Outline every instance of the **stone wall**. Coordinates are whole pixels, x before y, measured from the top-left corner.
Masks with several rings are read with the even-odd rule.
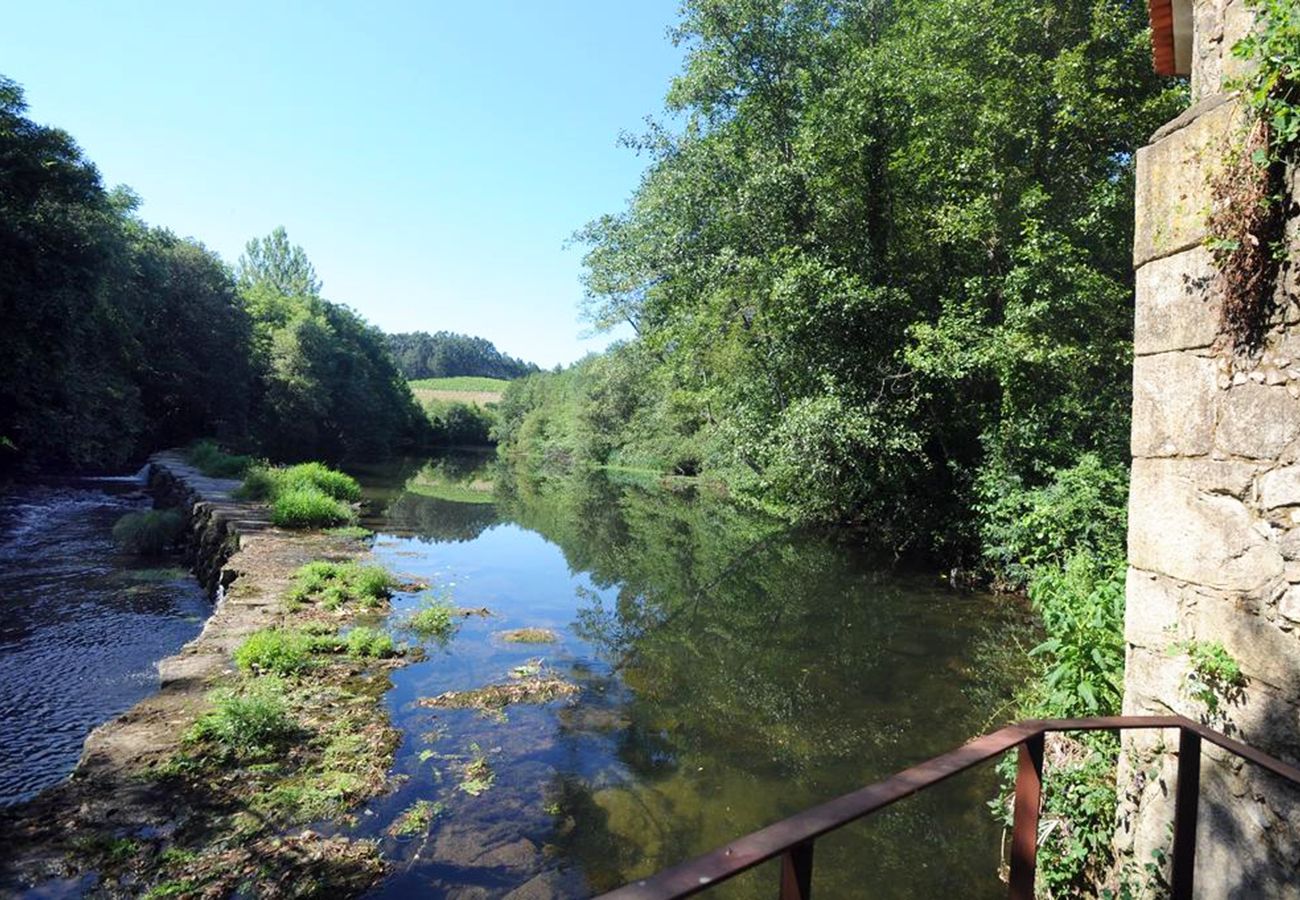
[[[1241,71],[1229,49],[1251,24],[1243,0],[1207,0],[1195,4],[1191,109],[1158,132],[1138,156],[1135,261],[1137,269],[1131,486],[1126,631],[1125,715],[1178,713],[1207,723],[1290,762],[1300,761],[1300,396],[1300,321],[1295,266],[1284,267],[1271,329],[1261,353],[1235,359],[1217,346],[1220,312],[1211,257],[1202,245],[1210,202],[1208,183],[1245,120],[1239,103],[1223,91],[1224,79]],[[1196,879],[1198,897],[1300,897],[1300,791],[1275,782],[1207,745],[1203,767]],[[1133,882],[1151,881],[1145,867],[1171,842],[1174,735],[1126,736],[1120,771],[1121,817],[1118,842]],[[1240,664],[1247,682],[1214,710],[1193,695],[1186,641],[1220,642]],[[1287,226],[1291,248],[1300,249],[1294,220]],[[1300,184],[1291,176],[1292,195],[1300,200]]]

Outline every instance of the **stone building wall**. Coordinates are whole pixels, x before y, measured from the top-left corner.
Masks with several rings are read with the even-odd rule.
[[[1138,155],[1135,257],[1137,276],[1128,583],[1127,587],[1125,715],[1183,713],[1291,762],[1300,761],[1300,313],[1295,266],[1283,266],[1273,324],[1261,353],[1234,360],[1217,346],[1220,311],[1210,254],[1203,248],[1210,179],[1245,120],[1239,102],[1223,91],[1224,79],[1241,71],[1229,50],[1251,25],[1243,0],[1200,0],[1194,4],[1192,108],[1160,130]],[[1300,793],[1207,745],[1204,750],[1195,893],[1205,897],[1300,897]],[[1117,840],[1133,882],[1150,881],[1145,865],[1170,844],[1175,735],[1126,736],[1120,770],[1121,818]],[[1220,642],[1240,664],[1247,682],[1213,711],[1193,695],[1186,641]],[[1300,257],[1295,215],[1287,226],[1293,256]],[[1289,175],[1291,196],[1300,201],[1300,181]]]

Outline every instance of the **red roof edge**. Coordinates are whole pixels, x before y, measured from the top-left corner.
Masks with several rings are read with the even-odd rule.
[[[1149,0],[1149,13],[1152,36],[1154,70],[1160,75],[1171,76],[1176,74],[1173,8],[1173,0]]]

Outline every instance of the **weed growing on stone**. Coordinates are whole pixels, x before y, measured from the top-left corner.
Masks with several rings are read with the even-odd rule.
[[[220,757],[259,758],[271,753],[296,733],[297,727],[288,710],[284,684],[279,678],[265,677],[244,683],[235,688],[214,693],[214,709],[199,719],[188,734],[189,741],[210,745]]]
[[[375,608],[388,598],[397,586],[396,579],[379,566],[361,566],[355,563],[337,563],[326,561],[315,561],[297,569],[293,586],[285,597],[286,604],[292,609],[307,603],[319,603],[324,609],[335,610],[351,604],[364,609]]]
[[[386,832],[391,836],[398,837],[411,837],[426,833],[434,820],[446,810],[443,803],[424,800],[417,800],[400,814],[390,825]]]
[[[453,635],[458,627],[455,618],[456,611],[445,599],[426,595],[418,608],[408,615],[402,626],[422,639],[431,639],[445,641]]]

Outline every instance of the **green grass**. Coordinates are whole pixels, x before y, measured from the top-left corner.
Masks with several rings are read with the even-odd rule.
[[[158,555],[174,546],[184,532],[184,518],[177,510],[147,510],[128,513],[120,518],[112,528],[112,537],[116,544],[126,552],[141,555]]]
[[[251,634],[234,652],[235,662],[242,671],[250,673],[268,673],[278,675],[291,675],[304,671],[313,665],[313,654],[319,649],[328,649],[327,645],[336,646],[338,642],[300,630],[269,628]]]
[[[259,500],[273,500],[282,495],[294,491],[313,490],[337,500],[354,502],[360,499],[361,492],[359,483],[349,475],[330,468],[318,462],[310,462],[287,467],[256,466],[248,470],[240,493],[244,498]]]
[[[250,681],[237,690],[220,691],[213,695],[214,709],[199,719],[189,733],[189,740],[213,744],[226,755],[252,757],[260,756],[284,743],[298,731],[297,725],[289,714],[284,685],[279,679],[267,677]]]
[[[286,467],[255,466],[249,469],[238,493],[243,498],[270,501],[272,508],[272,522],[279,527],[299,529],[349,526],[355,524],[355,515],[349,504],[360,499],[361,493],[359,483],[349,475],[329,468],[317,461]]]
[[[411,388],[427,390],[490,393],[502,393],[510,383],[508,380],[484,377],[470,376],[418,379],[408,382]]]
[[[228,478],[237,478],[243,476],[253,463],[253,457],[246,455],[236,455],[225,452],[213,441],[204,439],[194,442],[184,450],[183,454],[188,462],[209,477]]]
[[[278,527],[294,529],[319,528],[351,524],[355,519],[355,514],[347,503],[314,489],[306,488],[288,491],[277,496],[272,503],[272,522]]]
[[[376,566],[362,566],[355,563],[338,563],[321,560],[308,563],[295,572],[295,582],[285,598],[285,602],[291,609],[306,603],[318,603],[327,609],[336,609],[346,605],[355,605],[362,608],[374,608],[390,596],[397,585],[396,579],[383,568]]]
[[[382,659],[394,656],[397,652],[392,639],[389,635],[377,629],[363,626],[358,626],[349,631],[344,641],[349,656],[360,659]]]
[[[422,598],[421,605],[407,617],[403,624],[404,628],[422,638],[428,639],[447,640],[455,631],[457,626],[454,619],[455,609],[443,599],[430,596]]]

